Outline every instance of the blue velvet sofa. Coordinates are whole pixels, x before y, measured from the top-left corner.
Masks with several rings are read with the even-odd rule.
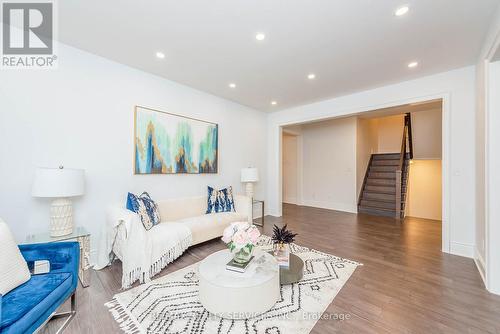
[[[0,295],[0,334],[7,334],[34,333],[53,317],[67,316],[68,318],[60,330],[64,328],[74,316],[76,312],[76,306],[75,293],[78,281],[79,252],[79,245],[76,241],[55,243],[20,245],[19,247],[23,256],[29,264],[37,260],[50,260],[50,272],[46,274],[32,275],[30,280],[3,296]],[[56,309],[64,303],[71,296],[71,312],[55,314]]]

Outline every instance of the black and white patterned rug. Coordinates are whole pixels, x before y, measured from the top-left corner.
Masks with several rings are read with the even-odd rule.
[[[198,300],[198,290],[197,263],[132,289],[118,294],[106,305],[125,333],[137,333],[230,334],[305,334],[311,331],[318,319],[328,317],[334,320],[341,319],[340,315],[327,315],[323,313],[360,263],[292,244],[290,250],[304,260],[304,277],[299,283],[281,286],[281,298],[270,311],[254,318],[243,320],[228,320],[216,317],[205,310]],[[272,248],[270,238],[262,235],[258,246],[266,250]]]

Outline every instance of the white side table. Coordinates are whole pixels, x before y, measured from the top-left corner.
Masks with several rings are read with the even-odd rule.
[[[84,288],[88,287],[90,284],[90,267],[91,269],[90,260],[90,234],[84,227],[78,226],[73,229],[73,233],[68,235],[56,237],[51,237],[49,233],[32,234],[27,236],[25,244],[48,243],[55,242],[68,241],[75,240],[79,242],[80,248],[79,278],[81,283]]]
[[[233,257],[229,250],[223,250],[212,254],[202,260],[199,266],[199,298],[202,305],[211,313],[222,318],[235,319],[245,319],[254,317],[271,309],[280,298],[279,266],[274,257],[265,251],[254,249],[254,258],[244,273],[233,272],[226,269],[226,265]]]

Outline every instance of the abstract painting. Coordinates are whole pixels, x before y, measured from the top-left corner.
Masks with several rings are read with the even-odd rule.
[[[134,146],[135,174],[184,174],[217,173],[218,169],[218,124],[181,116],[136,105],[134,119]]]

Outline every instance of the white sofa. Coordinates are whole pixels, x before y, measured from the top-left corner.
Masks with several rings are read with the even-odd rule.
[[[159,207],[162,224],[167,223],[176,222],[184,224],[190,229],[192,236],[192,245],[201,243],[222,236],[223,230],[233,222],[249,221],[251,206],[251,202],[248,197],[240,195],[235,195],[234,198],[236,212],[227,212],[206,214],[207,206],[207,196],[196,197],[192,198],[166,200],[157,202]]]
[[[189,247],[221,236],[225,228],[234,222],[251,221],[251,199],[245,196],[235,195],[234,199],[236,212],[227,212],[206,214],[207,204],[207,196],[157,201],[160,211],[161,223],[147,231],[143,228],[139,215],[121,207],[112,207],[108,209],[106,226],[99,256],[100,260],[97,269],[103,268],[108,265],[113,254],[122,261],[122,288],[129,288],[137,279],[142,283],[146,282],[179,256]]]

